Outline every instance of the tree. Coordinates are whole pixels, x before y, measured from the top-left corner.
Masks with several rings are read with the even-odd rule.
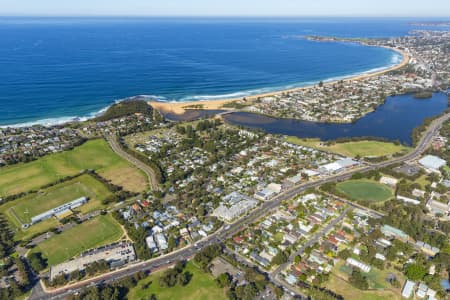
[[[170,249],[174,249],[177,245],[177,241],[175,237],[171,235],[169,238],[168,243],[168,248]]]
[[[420,280],[427,274],[427,270],[423,267],[417,264],[411,264],[407,266],[405,270],[405,274],[409,279],[414,280]]]
[[[349,257],[350,257],[351,254],[349,249],[345,249],[343,250],[338,253],[338,257],[344,260],[345,260]]]
[[[14,239],[13,232],[10,228],[6,220],[3,215],[0,215],[0,258],[2,258],[10,254],[13,249],[14,243]]]
[[[181,261],[177,262],[173,269],[169,269],[164,272],[163,274],[159,279],[159,283],[161,287],[172,287],[178,284],[182,286],[187,285],[192,277],[192,274],[188,272],[183,272],[185,266],[185,262],[184,261]]]
[[[283,289],[277,286],[275,286],[271,289],[273,289],[274,293],[278,300],[279,299],[284,295],[284,293]]]
[[[216,245],[212,245],[205,248],[200,252],[195,255],[194,260],[197,263],[205,270],[210,262],[216,257],[220,255],[222,253],[222,249],[220,245],[214,244]]]
[[[342,298],[342,297],[331,292],[327,290],[321,288],[315,287],[311,287],[313,288],[309,289],[309,295],[310,295],[312,299],[329,300],[343,299]]]
[[[33,269],[34,271],[39,273],[42,270],[47,266],[47,260],[42,257],[42,253],[38,252],[36,252],[29,255],[28,259],[30,263],[30,265]]]
[[[238,286],[235,290],[235,293],[238,299],[249,300],[251,300],[255,298],[258,292],[257,288],[256,287],[253,283],[250,283],[250,284]]]
[[[183,273],[179,273],[177,276],[177,280],[179,285],[183,286],[187,285],[190,281],[192,277],[192,274],[189,272],[187,271]]]
[[[383,261],[379,259],[373,259],[371,262],[375,267],[381,270],[385,269],[384,268],[384,261]]]
[[[272,262],[273,264],[280,265],[288,261],[288,256],[283,252],[285,251],[280,251],[273,257]]]
[[[349,281],[351,284],[359,289],[363,290],[367,290],[369,286],[368,287],[368,282],[366,277],[358,270],[353,270],[353,271],[349,280]]]
[[[224,287],[228,287],[231,283],[231,276],[227,273],[222,273],[217,277],[216,281],[219,287],[224,288]]]
[[[81,279],[82,277],[82,276],[81,272],[77,269],[77,270],[72,271],[69,275],[70,280],[72,281],[76,281]]]

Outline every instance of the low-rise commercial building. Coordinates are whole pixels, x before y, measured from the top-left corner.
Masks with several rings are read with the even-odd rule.
[[[213,215],[221,219],[226,221],[230,221],[247,212],[257,206],[258,202],[257,200],[251,198],[246,196],[239,193],[234,192],[229,195],[224,197],[222,203],[214,210]]]
[[[427,155],[418,161],[420,165],[424,167],[426,169],[433,172],[439,172],[439,169],[444,166],[446,165],[446,161],[436,156],[431,155]]]

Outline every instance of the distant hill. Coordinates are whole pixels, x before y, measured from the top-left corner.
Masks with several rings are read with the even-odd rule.
[[[153,108],[149,105],[148,105],[146,101],[142,100],[127,100],[115,104],[108,108],[108,110],[100,116],[96,117],[94,120],[95,121],[101,122],[138,113],[145,115],[151,116],[153,112]]]

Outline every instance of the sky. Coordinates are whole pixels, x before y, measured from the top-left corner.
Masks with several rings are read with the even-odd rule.
[[[450,17],[450,0],[0,0],[0,15],[7,16],[21,16],[25,15],[36,16],[356,16],[371,16],[388,17],[392,16],[433,17]]]

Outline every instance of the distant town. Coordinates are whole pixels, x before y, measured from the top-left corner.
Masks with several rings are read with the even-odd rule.
[[[385,71],[378,71],[348,79],[338,80],[331,82],[321,82],[315,86],[295,89],[270,95],[255,96],[225,104],[223,108],[247,111],[282,118],[290,118],[316,122],[349,123],[354,122],[384,103],[387,96],[414,93],[419,98],[426,98],[431,97],[431,92],[448,89],[448,82],[449,72],[448,67],[449,61],[448,48],[442,45],[448,45],[450,38],[450,33],[446,31],[415,30],[408,36],[400,38],[384,39],[350,39],[330,37],[319,37],[315,36],[299,37],[319,42],[340,42],[361,43],[368,46],[385,47],[398,51],[403,57],[403,62]]]

